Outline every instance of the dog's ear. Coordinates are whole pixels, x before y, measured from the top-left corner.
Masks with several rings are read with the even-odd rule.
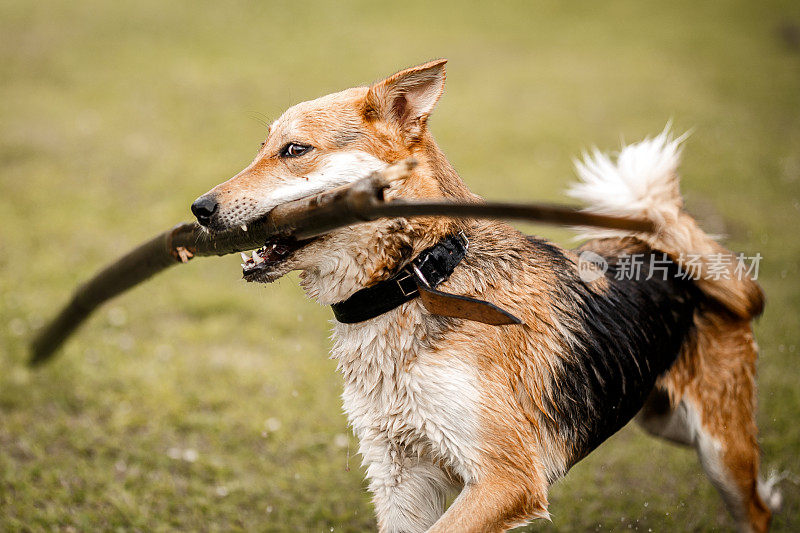
[[[371,86],[368,91],[365,101],[365,116],[369,119],[382,119],[395,124],[405,133],[415,137],[421,134],[424,129],[428,117],[444,90],[446,59],[440,59],[401,71]]]

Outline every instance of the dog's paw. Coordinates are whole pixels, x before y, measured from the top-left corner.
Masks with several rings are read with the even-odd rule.
[[[793,478],[792,474],[787,471],[779,472],[772,470],[766,480],[759,480],[758,485],[758,494],[770,510],[774,513],[779,512],[782,506],[783,500],[782,494],[778,486],[779,483],[785,479]]]

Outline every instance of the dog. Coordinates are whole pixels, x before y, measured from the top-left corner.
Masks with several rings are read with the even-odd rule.
[[[548,487],[634,417],[648,433],[696,448],[702,466],[742,531],[766,531],[781,496],[771,482],[759,480],[754,378],[757,350],[750,323],[763,309],[763,293],[751,275],[733,275],[735,256],[702,231],[682,207],[677,174],[682,140],[665,131],[658,136],[623,148],[616,161],[596,151],[576,166],[581,180],[570,191],[593,212],[650,219],[658,230],[651,234],[599,230],[586,235],[589,240],[576,250],[568,250],[499,222],[431,217],[380,220],[347,227],[310,240],[273,239],[244,259],[244,279],[267,284],[296,269],[305,294],[335,311],[332,354],[344,379],[343,408],[359,441],[380,532],[501,532],[536,519],[548,519]],[[246,226],[279,204],[342,186],[408,157],[419,163],[408,177],[391,182],[386,198],[480,200],[466,186],[432,138],[426,123],[445,87],[445,59],[403,70],[370,86],[356,87],[293,106],[271,124],[267,137],[250,166],[194,201],[192,212],[211,232]],[[429,312],[417,291],[434,276],[438,293],[497,307],[516,320],[501,326]],[[665,276],[618,276],[630,258],[639,256],[644,271],[657,266]],[[691,266],[703,275],[686,277]],[[447,510],[446,499],[457,493]]]

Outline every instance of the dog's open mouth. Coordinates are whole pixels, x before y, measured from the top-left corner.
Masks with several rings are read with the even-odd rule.
[[[241,254],[243,260],[242,267],[244,280],[251,282],[272,282],[286,273],[283,264],[296,252],[310,243],[314,239],[298,240],[293,237],[275,237],[270,239],[260,248],[252,252],[250,256],[245,253]]]

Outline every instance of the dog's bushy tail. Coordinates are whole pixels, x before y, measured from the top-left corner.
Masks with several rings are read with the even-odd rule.
[[[569,195],[587,204],[586,210],[597,213],[648,219],[655,223],[657,230],[654,234],[638,234],[609,230],[586,230],[581,236],[587,238],[615,237],[633,235],[645,241],[653,248],[664,252],[690,276],[704,293],[740,318],[751,319],[763,311],[763,294],[758,284],[753,280],[741,259],[715,241],[713,237],[701,230],[694,219],[684,211],[677,171],[681,154],[681,145],[686,136],[675,138],[667,127],[660,135],[622,148],[615,161],[596,149],[575,163],[580,181],[567,190]]]

